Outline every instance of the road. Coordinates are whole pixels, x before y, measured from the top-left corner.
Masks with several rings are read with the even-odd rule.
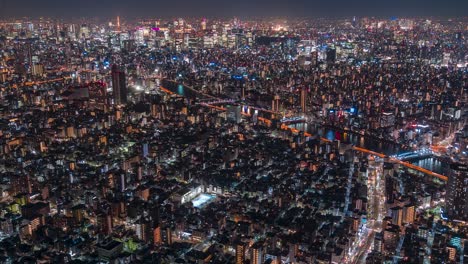
[[[345,262],[354,264],[359,263],[365,263],[366,258],[368,253],[372,248],[375,236],[376,233],[382,231],[382,220],[385,215],[385,201],[385,189],[385,180],[383,174],[383,159],[376,157],[374,162],[369,162],[367,186],[368,186],[368,201],[367,218],[369,219],[362,228],[362,231],[358,232],[357,238],[353,244],[353,248],[350,252]]]

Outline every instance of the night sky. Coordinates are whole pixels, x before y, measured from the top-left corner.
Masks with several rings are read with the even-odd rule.
[[[76,0],[72,1],[66,0],[0,0],[0,17],[47,16],[65,18],[76,17],[96,17],[107,18],[119,15],[130,18],[139,17],[166,17],[183,16],[228,17],[237,16],[243,18],[280,16],[322,17],[365,16],[390,17],[421,16],[468,16],[468,0],[339,0],[289,0],[285,1],[275,0],[169,0],[162,1],[158,0]]]

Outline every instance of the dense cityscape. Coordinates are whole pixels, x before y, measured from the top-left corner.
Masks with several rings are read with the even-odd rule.
[[[384,18],[358,17],[310,19],[275,18],[263,19],[217,18],[128,19],[118,16],[106,21],[95,19],[18,18],[0,20],[0,263],[234,263],[238,264],[367,263],[468,263],[468,103],[467,45],[468,23],[467,18]]]

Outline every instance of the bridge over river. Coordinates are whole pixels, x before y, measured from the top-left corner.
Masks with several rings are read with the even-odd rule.
[[[256,110],[259,112],[266,113],[270,115],[276,115],[280,116],[281,114],[270,110],[244,104],[238,103],[232,100],[228,99],[217,98],[211,95],[202,93],[193,88],[180,84],[174,81],[167,80],[163,80],[160,89],[169,94],[177,94],[185,97],[201,99],[200,105],[220,111],[226,111],[226,108],[221,105],[226,102],[233,105],[243,105],[242,115],[247,116],[251,116],[251,111]],[[411,152],[392,156],[379,152],[374,151],[364,147],[354,146],[353,150],[386,159],[390,162],[396,163],[406,167],[437,178],[443,181],[448,181],[448,177],[411,163],[408,161],[415,159],[421,159],[429,157],[433,155],[432,151]],[[300,117],[293,118],[283,119],[284,123],[280,127],[281,129],[290,131],[297,134],[302,133],[307,137],[312,137],[313,135],[305,129],[301,129],[297,127],[293,127],[287,124],[294,124],[305,121]],[[273,123],[270,118],[258,116],[258,120],[269,126]],[[330,137],[320,137],[321,140],[327,142],[331,142]]]

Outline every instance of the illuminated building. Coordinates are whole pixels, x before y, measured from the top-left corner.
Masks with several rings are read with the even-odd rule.
[[[33,64],[31,70],[32,75],[36,76],[40,76],[44,74],[44,66],[41,64]]]
[[[154,245],[158,245],[162,244],[162,243],[161,227],[160,226],[156,226],[158,227],[154,228],[153,235],[153,241]]]
[[[456,253],[457,251],[455,247],[451,246],[447,246],[446,248],[448,253],[448,257],[451,262],[454,262],[456,259]]]
[[[236,244],[235,253],[236,251],[236,264],[242,264],[246,263],[245,258],[246,244],[240,241]]]
[[[279,107],[280,97],[279,95],[275,95],[273,100],[272,101],[272,111],[275,112],[279,112]]]
[[[468,218],[468,200],[467,196],[468,182],[468,166],[463,164],[452,164],[450,167],[450,171],[449,178],[447,186],[446,203],[446,207],[445,208],[447,216],[451,219],[466,221]]]
[[[393,254],[395,251],[397,247],[399,239],[399,233],[400,231],[398,226],[394,225],[390,225],[384,230],[383,235],[384,249],[385,253],[389,254]]]
[[[376,233],[374,241],[373,250],[377,252],[382,252],[383,248],[383,233],[381,232],[377,233]]]
[[[7,80],[8,73],[8,69],[0,67],[0,82],[6,82]]]
[[[395,225],[401,226],[402,225],[403,217],[403,211],[401,207],[393,207],[395,208],[391,208],[392,223]]]
[[[98,214],[97,219],[98,225],[101,232],[108,235],[112,233],[113,226],[113,222],[112,215],[107,213],[103,213],[99,215]]]
[[[114,99],[114,104],[118,105],[127,103],[127,96],[126,77],[125,72],[116,65],[112,65],[112,88]]]
[[[264,254],[262,246],[258,244],[254,244],[250,250],[250,263],[253,264],[263,264],[264,262]]]
[[[206,30],[207,22],[205,18],[203,18],[201,22],[201,28],[203,31]]]
[[[82,204],[81,204],[74,206],[72,209],[72,213],[74,218],[77,223],[81,223],[84,219],[84,214],[86,207]]]
[[[395,115],[391,112],[383,112],[381,117],[380,120],[380,126],[383,127],[393,127],[395,123]]]
[[[116,24],[117,27],[116,29],[118,33],[119,32],[121,31],[120,16],[117,16],[117,26]]]
[[[418,227],[417,236],[422,239],[427,239],[429,234],[428,228],[423,226]]]
[[[413,205],[406,205],[403,209],[403,218],[404,218],[403,222],[406,223],[413,223],[415,218],[416,213],[415,210],[415,206]]]
[[[241,121],[241,107],[239,106],[228,106],[227,111],[227,119],[231,122],[240,123]]]

